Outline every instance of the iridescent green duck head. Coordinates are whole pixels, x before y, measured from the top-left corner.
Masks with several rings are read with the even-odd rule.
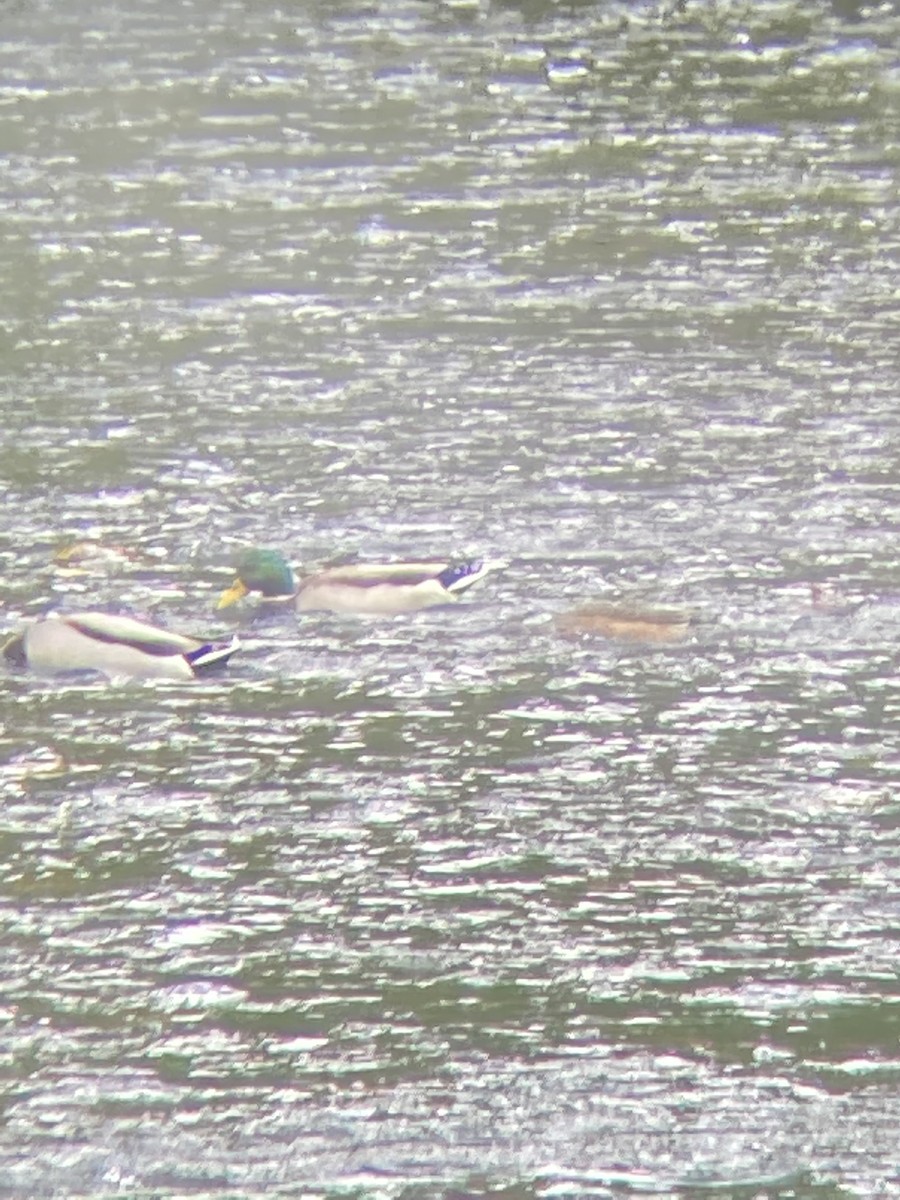
[[[238,564],[234,583],[222,593],[217,604],[218,610],[230,606],[249,593],[258,593],[266,600],[282,600],[294,596],[297,586],[292,569],[279,551],[270,549],[252,549],[245,553]]]

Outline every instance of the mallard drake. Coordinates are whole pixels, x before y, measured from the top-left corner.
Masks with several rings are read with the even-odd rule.
[[[7,640],[1,650],[9,662],[44,673],[94,669],[109,676],[128,676],[136,678],[165,678],[186,680],[224,664],[240,645],[235,636],[228,642],[208,642],[171,632],[132,618],[95,612],[48,616],[30,624]]]
[[[681,610],[632,606],[622,603],[592,602],[581,607],[555,616],[555,625],[562,632],[573,635],[594,633],[621,640],[655,642],[659,643],[679,641],[687,635],[692,621],[692,615]]]
[[[391,615],[454,602],[498,564],[480,561],[462,562],[423,562],[353,565],[327,569],[307,577],[298,584],[292,570],[279,551],[255,549],[247,552],[239,563],[235,582],[221,594],[217,608],[225,608],[249,593],[260,593],[264,601],[294,601],[300,611],[323,610],[371,615]]]

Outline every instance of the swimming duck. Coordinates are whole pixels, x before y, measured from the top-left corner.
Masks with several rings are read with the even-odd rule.
[[[326,569],[302,580],[298,585],[292,570],[279,551],[256,549],[247,552],[238,564],[235,582],[221,594],[217,608],[227,607],[251,592],[260,593],[264,601],[294,601],[299,611],[323,610],[370,615],[391,615],[454,602],[499,563],[471,562],[423,562],[353,565]]]
[[[658,643],[679,641],[687,635],[692,619],[691,614],[679,610],[633,606],[622,603],[594,602],[555,616],[555,625],[561,631],[568,634],[584,634],[595,633],[621,640],[654,642]]]
[[[58,549],[53,556],[53,565],[59,575],[68,576],[109,573],[130,564],[140,564],[145,561],[141,554],[120,545],[108,544],[92,539],[86,539],[68,544]]]
[[[48,616],[30,624],[7,640],[0,650],[11,663],[45,673],[80,670],[94,670],[110,676],[128,676],[136,678],[165,678],[185,680],[225,664],[240,645],[236,637],[226,642],[207,642],[161,629],[133,618],[94,612]]]

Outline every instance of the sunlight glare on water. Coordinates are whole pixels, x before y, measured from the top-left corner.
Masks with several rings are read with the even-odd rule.
[[[253,2],[64,6],[29,0],[0,7],[6,236],[2,244],[3,534],[4,631],[48,610],[116,609],[199,634],[240,632],[244,647],[225,674],[186,684],[39,677],[4,668],[0,765],[4,1196],[500,1197],[695,1195],[827,1198],[900,1196],[897,1156],[897,547],[897,15],[892,6],[821,0],[721,3],[380,2],[274,7]],[[244,546],[277,546],[301,571],[346,561],[488,557],[508,561],[457,605],[386,620],[214,608]],[[692,619],[657,636],[600,627],[609,602],[633,614],[664,606]],[[78,538],[129,550],[84,575],[52,569],[53,553]]]

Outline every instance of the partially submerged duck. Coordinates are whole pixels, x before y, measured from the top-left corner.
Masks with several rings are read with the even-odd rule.
[[[620,640],[661,643],[680,641],[688,634],[693,617],[684,611],[672,609],[631,606],[621,603],[593,602],[556,616],[554,622],[559,630],[567,634],[596,634]]]
[[[240,645],[236,637],[226,642],[209,642],[164,630],[133,618],[94,612],[47,616],[30,624],[7,640],[0,649],[10,663],[44,673],[84,670],[94,670],[110,676],[187,680],[224,665]]]
[[[129,564],[139,564],[145,561],[142,555],[121,545],[108,544],[92,539],[85,539],[67,544],[56,551],[53,556],[53,564],[59,574],[72,576],[105,573],[115,570]]]
[[[326,569],[297,582],[292,570],[279,551],[255,549],[247,552],[238,564],[235,582],[221,594],[217,608],[223,608],[233,604],[249,593],[259,593],[264,601],[294,601],[299,611],[322,610],[370,615],[391,615],[454,602],[498,564],[479,560],[467,562],[423,562],[353,565]]]

